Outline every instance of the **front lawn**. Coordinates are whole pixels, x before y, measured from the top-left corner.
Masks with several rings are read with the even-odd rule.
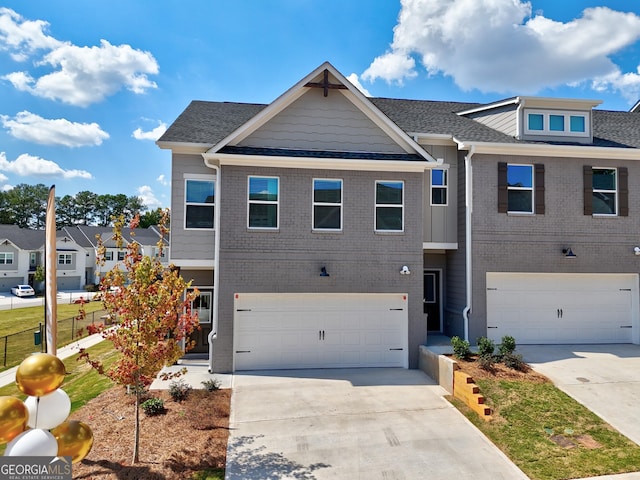
[[[453,400],[454,405],[460,410],[527,475],[533,480],[551,480],[588,477],[638,471],[640,467],[640,447],[619,433],[601,419],[553,385],[538,378],[528,378],[526,373],[521,376],[484,373],[476,367],[469,372],[464,362],[460,362],[462,370],[472,375],[493,412],[493,420],[486,422],[457,399]]]

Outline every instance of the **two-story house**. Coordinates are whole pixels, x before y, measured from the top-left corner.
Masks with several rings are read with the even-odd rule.
[[[38,266],[44,266],[44,252],[45,234],[44,230],[33,230],[20,228],[15,225],[0,225],[0,292],[8,294],[13,286],[20,284],[30,284],[37,290],[44,288],[35,281],[36,270]],[[85,254],[83,248],[70,237],[59,231],[56,237],[56,254],[57,262],[56,266],[58,290],[81,290],[84,286]]]
[[[138,228],[133,231],[125,227],[122,232],[123,246],[119,247],[113,237],[113,227],[107,227],[79,225],[72,227],[63,227],[62,232],[80,245],[84,250],[86,258],[86,266],[84,274],[85,284],[90,285],[98,285],[100,281],[108,271],[117,266],[122,264],[126,254],[126,246],[134,240],[138,243],[142,254],[153,257],[159,257],[161,263],[168,265],[169,238],[162,238],[163,249],[161,253],[158,244],[162,235],[157,227]],[[99,237],[106,248],[104,265],[96,264],[98,244]]]
[[[418,349],[430,332],[464,336],[473,343],[481,335],[498,340],[512,334],[518,343],[640,342],[638,268],[640,264],[640,227],[633,213],[640,211],[640,113],[597,111],[597,101],[517,97],[489,104],[367,98],[330,64],[324,63],[268,105],[193,101],[158,141],[159,147],[172,150],[172,184],[171,261],[202,293],[197,305],[203,327],[196,349],[209,352],[212,370],[221,372],[248,369],[380,366],[417,367]]]

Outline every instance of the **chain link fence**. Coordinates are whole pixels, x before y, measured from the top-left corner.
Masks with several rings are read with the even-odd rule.
[[[2,355],[2,367],[11,367],[20,364],[25,357],[30,354],[36,352],[43,352],[45,347],[45,325],[41,322],[38,327],[33,328],[5,336],[0,337],[0,355]],[[84,319],[80,319],[73,317],[57,321],[57,347],[60,348],[80,338],[88,335],[87,326],[100,324],[109,325],[113,323],[111,318],[104,309],[98,311],[87,313]]]

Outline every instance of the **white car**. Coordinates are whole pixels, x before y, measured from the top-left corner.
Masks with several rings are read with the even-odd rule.
[[[33,296],[35,295],[35,291],[34,290],[31,286],[27,285],[18,285],[16,286],[11,288],[11,293],[19,297],[29,296]]]

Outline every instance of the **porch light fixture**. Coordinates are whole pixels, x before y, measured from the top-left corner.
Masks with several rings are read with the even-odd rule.
[[[325,266],[324,265],[321,269],[320,277],[329,277],[330,275],[327,271]]]
[[[576,257],[576,253],[575,255],[570,247],[562,249],[562,252],[565,256],[565,258],[570,258],[575,259]]]
[[[640,256],[640,248],[639,246],[635,246],[633,250],[635,255],[638,256]]]
[[[405,265],[401,268],[400,273],[402,275],[410,275],[411,271],[410,273],[409,267]]]

